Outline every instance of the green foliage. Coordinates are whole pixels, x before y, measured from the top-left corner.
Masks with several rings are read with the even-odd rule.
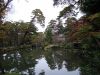
[[[48,43],[46,44],[51,43],[52,43],[52,39],[53,41],[52,37],[53,33],[52,35],[52,28],[53,30],[55,23],[56,25],[56,20],[51,20],[49,23],[49,24],[46,29],[45,32],[45,41]]]
[[[44,36],[43,32],[37,32],[37,34],[32,36],[32,40],[31,41],[33,45],[36,45],[39,46],[37,45],[41,46],[39,45],[43,46],[44,44]]]
[[[99,6],[100,8],[100,0],[76,0],[78,1],[72,0],[54,0],[54,5],[64,4],[64,3],[68,5],[69,6],[65,7],[61,12],[60,11],[59,18],[63,17],[67,17],[65,16],[68,15],[67,18],[66,25],[67,23],[66,29],[67,29],[65,33],[66,33],[65,35],[67,36],[67,40],[71,40],[69,41],[73,42],[71,41],[76,42],[81,42],[83,47],[86,48],[86,47],[93,48],[93,47],[96,48],[100,46],[99,43],[100,43],[100,39],[96,37],[99,37],[100,25],[100,16],[99,14],[100,10]],[[68,18],[72,12],[76,13],[73,11],[78,9],[80,9],[80,11],[84,12],[86,15],[87,16],[83,19],[78,20],[73,20]],[[83,22],[81,23],[80,24],[80,20]],[[75,25],[76,23],[76,27]]]
[[[72,43],[69,43],[65,45],[64,48],[67,49],[72,49],[73,47]]]
[[[79,33],[82,34],[82,33],[86,33],[93,30],[93,27],[90,25],[86,25],[82,26],[79,30]]]
[[[100,12],[98,13],[97,13],[88,17],[90,23],[93,27],[94,31],[99,31],[100,29]]]
[[[88,19],[90,19],[92,21],[97,18],[100,18],[100,12],[98,13],[97,13],[88,17]]]
[[[18,73],[5,73],[7,74],[3,74],[6,75],[21,75]]]
[[[80,8],[81,11],[89,15],[94,14],[98,12],[100,12],[100,7],[99,9],[100,5],[99,2],[100,4],[100,0],[79,0]]]
[[[99,35],[100,32],[98,31],[100,30],[98,26],[97,28],[96,25],[100,23],[96,22],[93,21],[97,18],[97,15],[93,15],[95,16],[91,16],[91,19],[89,16],[89,21],[82,19],[78,20],[72,19],[74,18],[70,19],[68,18],[66,22],[67,26],[66,27],[67,30],[65,35],[67,36],[67,41],[69,41],[71,43],[75,42],[75,43],[79,44],[77,43],[82,44],[80,46],[81,48],[86,50],[89,49],[98,49],[100,45],[99,44],[100,40],[99,42],[100,39],[99,38],[100,33]],[[95,24],[95,25],[92,24],[96,23]]]
[[[5,0],[7,1],[3,0],[0,0],[0,25],[2,22],[2,20],[7,12],[10,4],[12,1],[13,0]]]
[[[52,34],[51,29],[46,29],[45,34],[45,41],[49,42],[47,43],[52,43]]]
[[[49,24],[46,29],[45,32],[45,37],[47,42],[48,40],[48,43],[57,43],[55,42],[59,43],[57,42],[62,43],[64,39],[64,29],[63,24],[61,20],[51,20],[49,23]]]
[[[32,38],[31,40],[32,35],[36,34],[36,32],[37,28],[32,24],[29,22],[24,23],[26,22],[5,22],[4,25],[3,23],[1,27],[2,31],[1,33],[0,31],[0,41],[2,41],[0,45],[0,47],[14,46],[16,46],[21,45],[19,44],[23,41],[21,40],[24,40],[24,43],[31,43]],[[26,33],[27,31],[27,35]]]
[[[1,18],[3,15],[1,17],[1,12],[3,12],[3,10],[7,10],[5,9],[9,6],[7,5],[13,0],[6,0],[9,1],[10,2],[6,5],[8,6],[4,8],[3,9],[2,11],[2,7],[0,7],[0,43],[1,41],[0,46],[1,47],[16,46],[22,45],[25,44],[32,44],[33,36],[34,34],[35,36],[37,32],[37,28],[35,24],[38,23],[43,27],[44,25],[45,27],[45,18],[41,10],[39,9],[32,10],[34,11],[32,13],[33,17],[32,15],[32,20],[29,22],[22,22],[24,21],[18,22],[10,22],[6,21],[2,23],[1,22]],[[1,6],[2,4],[3,3],[0,3]]]
[[[67,18],[66,22],[65,20],[66,27],[64,27],[68,30],[66,31],[72,31],[73,25],[75,21],[76,23],[77,19],[74,17],[70,17],[72,18]]]
[[[65,4],[68,6],[64,8],[60,13],[59,18],[63,16],[66,17],[66,15],[71,16],[69,14],[73,13],[74,16],[78,14],[75,10],[79,9],[81,11],[87,15],[95,14],[96,13],[100,12],[100,8],[99,8],[100,6],[99,2],[100,4],[100,0],[52,0],[54,1],[54,5]],[[74,7],[74,8],[73,9],[73,7]]]
[[[32,11],[32,13],[33,17],[31,22],[33,23],[36,22],[40,24],[41,26],[45,26],[45,18],[41,10],[40,9],[36,9]]]
[[[58,17],[59,18],[64,17],[65,18],[71,15],[75,15],[75,12],[73,11],[74,5],[70,5],[66,7],[61,11],[60,12],[60,13]]]
[[[64,29],[63,25],[62,20],[58,20],[58,22],[57,26],[56,26],[58,30],[58,34],[64,34]]]

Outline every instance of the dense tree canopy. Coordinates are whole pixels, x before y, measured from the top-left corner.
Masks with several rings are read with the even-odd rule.
[[[77,14],[77,12],[75,13],[75,11],[74,10],[80,9],[80,11],[84,12],[86,15],[91,15],[91,14],[94,14],[100,12],[100,8],[99,7],[100,7],[100,4],[99,3],[100,3],[100,0],[53,0],[54,1],[54,5],[65,4],[68,6],[63,9],[60,13],[60,18],[61,16],[66,16],[66,14],[70,13],[70,14],[72,13],[73,14],[76,15]],[[74,8],[71,8],[74,7]],[[75,9],[73,10],[73,9]],[[73,12],[74,12],[74,13]]]
[[[33,9],[32,16],[33,14],[31,21],[29,22],[12,22],[6,21],[1,24],[0,29],[0,40],[1,44],[0,42],[0,47],[15,46],[26,44],[32,44],[32,40],[33,36],[34,35],[38,32],[37,31],[36,23],[38,23],[42,26],[44,26],[45,20],[45,18],[41,10],[39,9],[35,9],[34,11]]]

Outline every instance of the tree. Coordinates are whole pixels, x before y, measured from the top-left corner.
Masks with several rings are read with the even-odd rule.
[[[5,34],[4,29],[3,25],[2,27],[3,23],[2,25],[3,22],[3,19],[6,13],[10,3],[11,3],[12,0],[5,0],[7,1],[3,0],[0,0],[0,42],[1,42],[0,46],[3,46],[3,42]]]
[[[53,41],[52,40],[52,36],[54,32],[53,30],[55,25],[56,25],[56,20],[50,20],[49,24],[46,29],[45,32],[45,39],[48,43],[52,43]]]
[[[71,42],[72,41],[71,37],[72,38],[74,33],[76,32],[77,26],[77,19],[74,17],[70,17],[72,18],[67,18],[67,20],[65,22],[65,29],[64,33],[66,37],[66,40],[67,42]]]
[[[58,17],[59,20],[61,17],[65,17],[67,20],[67,24],[66,22],[67,26],[67,32],[66,32],[69,39],[74,41],[75,43],[75,40],[79,42],[82,42],[80,43],[84,46],[87,41],[88,46],[89,44],[90,48],[97,48],[97,45],[99,49],[100,43],[99,45],[100,41],[93,33],[96,33],[98,36],[100,32],[99,33],[100,29],[99,22],[100,21],[99,17],[100,7],[99,9],[100,3],[99,5],[100,1],[100,0],[52,0],[54,1],[54,5],[65,4],[67,4],[67,8],[66,6],[60,13]],[[81,11],[87,15],[83,16],[84,17],[79,19],[79,20],[70,20],[68,17],[70,17],[71,14],[71,16],[75,15],[72,13],[76,10],[78,10],[78,8],[80,12]],[[68,19],[70,23],[68,25]],[[76,13],[75,13],[76,15],[78,14]],[[73,24],[73,21],[75,22]],[[71,21],[72,21],[72,24],[71,22]],[[84,42],[85,40],[86,42]]]
[[[80,8],[80,10],[88,15],[90,15],[100,12],[100,7],[99,9],[100,5],[100,0],[79,0]]]
[[[75,10],[79,9],[81,11],[87,15],[90,15],[100,12],[100,7],[99,9],[100,5],[99,2],[100,4],[100,0],[52,0],[54,1],[54,5],[65,4],[68,6],[64,8],[60,13],[59,17],[65,16],[63,17],[65,17],[67,13],[67,17],[69,14],[77,15],[77,11],[75,14]]]
[[[48,28],[48,29],[45,30],[45,41],[49,43],[52,43],[52,30]]]
[[[27,28],[27,31],[25,32],[24,37],[22,38],[23,40],[22,40],[21,44],[23,44],[24,43],[24,40],[26,38],[26,35],[29,33],[30,29],[31,28],[31,30],[33,29],[34,32],[36,32],[36,27],[35,27],[35,23],[39,23],[41,26],[46,26],[44,24],[45,23],[45,18],[42,12],[40,9],[36,9],[32,11],[32,15],[33,15],[32,19],[28,28]],[[33,27],[33,28],[30,27]],[[34,28],[34,29],[33,28]]]
[[[64,29],[63,25],[62,20],[58,20],[57,29],[58,27],[58,34],[63,34],[64,33]]]
[[[36,48],[38,47],[38,48],[43,46],[44,44],[44,36],[43,32],[37,32],[37,34],[32,36],[32,46]]]
[[[32,35],[36,34],[37,29],[36,26],[29,22],[26,23],[22,22],[21,23],[19,27],[20,31],[20,32],[22,36],[21,35],[21,40],[20,44],[24,44],[26,42],[24,41],[30,42],[31,42],[31,37]],[[29,40],[30,40],[30,41],[29,41]]]
[[[72,16],[76,16],[77,14],[78,13],[74,11],[75,6],[74,5],[70,5],[66,7],[61,11],[60,12],[58,18],[59,19],[62,17],[66,18],[67,17]]]
[[[9,6],[9,4],[10,4],[12,0],[5,0],[7,1],[3,0],[0,0],[0,25],[2,22],[2,18],[4,17],[7,10]]]
[[[34,22],[36,22],[40,24],[41,26],[45,26],[44,22],[45,24],[45,18],[41,10],[40,9],[36,9],[32,11],[32,13],[33,17],[31,21],[34,25]]]

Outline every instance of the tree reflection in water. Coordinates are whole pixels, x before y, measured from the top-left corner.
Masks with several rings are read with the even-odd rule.
[[[12,73],[12,72],[19,73],[21,75],[36,75],[37,71],[36,70],[36,63],[38,66],[39,61],[37,61],[37,59],[40,60],[41,58],[45,58],[47,65],[48,63],[48,68],[50,68],[50,69],[55,71],[55,69],[58,69],[60,71],[64,66],[66,69],[66,73],[67,71],[71,72],[76,71],[78,68],[80,71],[80,75],[100,75],[100,71],[99,73],[100,67],[100,60],[97,59],[100,59],[100,56],[98,52],[97,51],[95,56],[95,54],[92,54],[92,58],[91,55],[84,56],[81,54],[77,52],[79,51],[73,50],[66,50],[62,49],[58,50],[46,50],[48,51],[41,50],[23,49],[19,49],[21,50],[17,50],[15,51],[9,52],[5,54],[0,55],[0,70],[1,74],[4,74],[5,72]],[[47,72],[45,70],[41,70],[38,75],[46,75]],[[78,72],[77,74],[79,74]]]
[[[41,75],[45,75],[45,71],[43,70],[38,74]]]

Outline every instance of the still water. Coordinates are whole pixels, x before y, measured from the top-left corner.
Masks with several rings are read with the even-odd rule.
[[[5,74],[2,75],[10,75],[8,74],[13,75],[99,75],[99,72],[98,74],[94,74],[92,73],[97,73],[97,71],[95,67],[91,66],[91,65],[85,58],[86,62],[85,63],[84,59],[76,55],[79,55],[74,52],[71,52],[67,50],[62,49],[58,50],[60,49],[55,50],[57,49],[48,50],[44,51],[46,50],[31,49],[29,48],[27,49],[22,49],[9,52],[5,54],[0,55],[0,75],[4,72]],[[95,70],[93,69],[95,68]],[[14,73],[16,74],[13,74]]]
[[[38,74],[42,72],[40,71],[44,71],[45,73],[45,75],[79,75],[79,70],[77,69],[73,71],[69,71],[65,68],[64,63],[64,61],[62,65],[63,65],[61,69],[59,70],[57,66],[54,70],[52,70],[50,69],[45,59],[46,58],[40,58],[42,59],[38,60],[38,63],[35,67],[36,75],[40,75]]]

